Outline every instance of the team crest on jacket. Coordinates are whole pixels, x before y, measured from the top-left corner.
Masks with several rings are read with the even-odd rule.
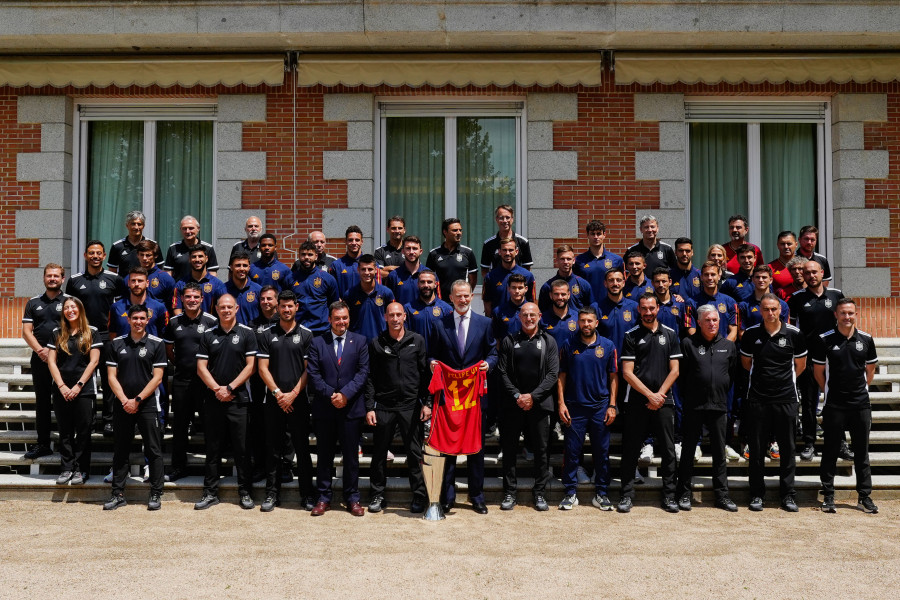
[[[611,259],[605,259],[604,263],[604,267],[607,269],[608,269],[612,268],[613,264]]]
[[[570,331],[574,331],[577,329],[577,325],[575,321],[570,321],[568,327]]]
[[[629,322],[632,320],[632,314],[630,310],[626,310],[622,312],[623,318],[623,320]]]
[[[659,344],[663,346],[666,345],[666,338],[664,335],[660,335],[658,338],[658,340]]]
[[[138,353],[140,357],[145,357],[147,353],[147,351],[146,347],[142,347],[139,351],[139,353]]]
[[[271,277],[273,281],[278,280],[280,277],[280,272],[276,270],[273,270],[271,274]]]
[[[316,289],[317,288],[321,287],[322,283],[322,279],[318,277],[316,277],[313,281],[313,285]]]
[[[301,336],[299,334],[295,334],[292,338],[292,342],[295,344],[299,344],[301,340]]]
[[[572,289],[572,293],[577,295],[578,294],[580,293],[580,287],[576,284]]]
[[[432,309],[432,313],[434,317],[440,317],[441,315],[441,310],[439,307],[435,307]]]
[[[254,302],[255,300],[255,293],[251,291],[246,294],[246,300],[249,302]]]
[[[694,287],[700,287],[700,278],[695,276],[692,281]]]
[[[672,306],[671,309],[671,314],[675,316],[679,316],[679,310],[677,306]]]
[[[55,309],[57,312],[61,312],[62,310],[62,303],[57,303]]]
[[[604,351],[602,347],[597,347],[595,350],[595,356],[598,358],[603,358],[604,354]]]
[[[463,257],[461,254],[457,254],[456,257],[457,262],[461,262],[463,261]]]
[[[232,340],[231,340],[234,345],[238,344],[240,340],[240,336],[236,334],[233,337],[232,335]]]
[[[202,334],[206,329],[206,328],[203,324],[199,324],[197,328],[197,332]]]
[[[661,250],[656,253],[658,259],[662,259],[664,258],[664,254]]]
[[[785,347],[787,342],[786,338],[782,337],[778,339],[778,343],[777,341],[779,347]]]
[[[701,356],[706,354],[706,348],[701,346],[698,350],[698,352]]]
[[[160,284],[158,278],[153,278],[152,280],[151,278],[150,284],[152,288],[158,288]]]
[[[153,317],[153,311],[152,309],[148,309],[148,319],[152,319]]]
[[[723,303],[719,303],[717,307],[719,311],[719,312],[723,314],[727,312],[727,308],[725,304]]]
[[[107,286],[106,281],[102,280],[98,283],[100,289],[105,289]]]
[[[208,282],[204,284],[203,289],[204,293],[211,293],[212,291],[212,284]]]
[[[376,306],[381,306],[385,303],[384,302],[383,298],[379,295],[377,297],[376,295],[375,302]]]
[[[832,300],[830,298],[826,298],[824,302],[824,304],[827,308],[831,308],[833,304]]]
[[[855,345],[856,350],[859,351],[863,351],[864,347],[862,342],[858,340]]]

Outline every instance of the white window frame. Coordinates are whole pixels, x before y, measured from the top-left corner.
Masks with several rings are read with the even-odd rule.
[[[181,99],[159,98],[124,99],[120,98],[76,98],[74,102],[72,208],[72,272],[79,271],[83,265],[83,246],[88,241],[86,235],[87,205],[87,171],[88,141],[87,128],[90,121],[144,121],[144,174],[155,174],[156,140],[156,122],[163,120],[217,121],[217,98],[185,98]],[[146,216],[145,235],[156,240],[155,205],[155,178],[150,176],[143,183],[143,200],[142,211]],[[217,202],[216,196],[217,186],[217,128],[213,125],[213,167],[212,212],[215,217]],[[215,245],[216,237],[216,219],[213,217],[210,231],[203,235],[203,239]],[[122,223],[122,238],[127,233]]]
[[[690,236],[691,219],[690,176],[690,124],[697,122],[726,122],[747,124],[748,176],[748,218],[750,222],[749,241],[763,248],[765,241],[760,238],[761,229],[753,226],[761,222],[760,124],[776,122],[813,123],[817,124],[817,227],[819,231],[817,252],[832,258],[834,248],[833,223],[831,142],[831,103],[829,97],[748,97],[744,96],[728,97],[687,97],[683,98],[686,105],[701,106],[705,103],[718,109],[720,114],[692,117],[689,113],[685,119],[685,164],[686,230]],[[803,104],[820,104],[824,107],[817,116],[798,114]]]
[[[445,174],[444,197],[445,201],[444,218],[457,217],[456,160],[456,118],[461,117],[515,117],[517,160],[516,171],[515,232],[527,237],[527,143],[526,134],[527,126],[525,96],[458,97],[454,96],[414,97],[376,97],[377,117],[375,121],[376,157],[375,188],[377,196],[374,206],[374,221],[377,227],[373,237],[377,247],[386,243],[387,234],[382,225],[387,217],[386,210],[386,184],[384,175],[386,171],[386,131],[385,120],[390,116],[423,117],[444,117],[445,121]]]

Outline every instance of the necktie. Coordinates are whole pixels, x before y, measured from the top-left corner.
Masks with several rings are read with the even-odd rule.
[[[342,347],[343,337],[340,336],[336,338],[337,342],[336,354],[338,365],[342,364],[341,363],[342,355]]]
[[[457,332],[458,349],[461,358],[464,354],[465,348],[465,335],[464,322],[466,318],[466,315],[461,315],[459,321]]]

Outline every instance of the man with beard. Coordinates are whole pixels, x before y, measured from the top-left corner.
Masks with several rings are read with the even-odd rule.
[[[298,250],[298,260],[291,271],[287,288],[294,292],[299,302],[297,317],[299,323],[310,330],[317,336],[324,334],[329,329],[328,318],[328,308],[331,304],[339,299],[336,281],[330,274],[322,270],[317,262],[318,258],[316,247],[312,241],[302,242]]]

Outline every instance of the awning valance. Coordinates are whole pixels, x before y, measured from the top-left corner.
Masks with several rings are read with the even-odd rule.
[[[300,86],[324,85],[369,86],[387,85],[419,87],[425,85],[463,87],[469,85],[482,86],[495,85],[503,87],[512,85],[531,86],[574,85],[596,86],[601,84],[602,70],[601,56],[597,53],[563,54],[385,54],[369,55],[361,54],[301,55],[298,64],[298,81]]]
[[[251,86],[263,84],[282,85],[284,78],[284,57],[280,55],[261,56],[220,56],[212,57],[184,56],[115,58],[111,57],[34,57],[0,58],[0,85],[42,87],[48,85],[56,87],[74,86],[80,88],[91,86],[103,87],[112,86],[120,87],[157,85],[163,87],[178,85],[187,87],[196,85],[209,86],[219,85],[232,86],[242,84]]]
[[[844,83],[851,81],[862,83],[873,81],[888,82],[900,79],[900,53],[854,54],[771,54],[661,54],[617,53],[615,59],[615,84],[623,85],[636,83],[649,85],[655,83],[670,84],[680,82],[688,84],[700,83],[713,84],[724,82],[732,84],[745,83],[755,84],[765,82],[777,84],[785,82]]]

